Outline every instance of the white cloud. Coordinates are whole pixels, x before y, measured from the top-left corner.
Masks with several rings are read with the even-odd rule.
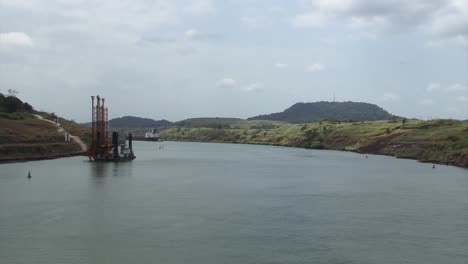
[[[468,37],[468,1],[464,0],[446,0],[444,5],[436,11],[430,21],[426,26],[426,29],[430,32],[443,38],[458,40],[466,40]]]
[[[129,41],[134,41],[139,35],[157,31],[163,26],[168,26],[179,25],[186,19],[216,13],[216,9],[212,0],[121,0],[117,1],[109,0],[102,0],[98,1],[90,0],[49,1],[37,0],[1,0],[0,9],[9,8],[18,12],[28,13],[29,17],[47,17],[54,21],[62,21],[54,23],[48,23],[47,28],[43,32],[61,33],[64,32],[78,32],[82,34],[95,34],[100,40],[109,40],[109,42],[115,42],[114,37],[121,39],[124,38]],[[43,21],[36,19],[38,21],[42,24]],[[105,39],[101,36],[105,34]]]
[[[220,39],[220,36],[216,34],[202,33],[195,29],[189,29],[184,32],[185,39],[186,38],[190,40],[205,41],[210,41]]]
[[[360,0],[307,0],[310,4],[311,10],[293,17],[292,24],[297,27],[318,27],[333,22],[348,25],[352,28],[359,30],[373,31],[392,30],[409,31],[414,30],[427,32],[431,34],[433,39],[428,45],[434,46],[437,43],[464,43],[468,43],[468,0],[439,0],[435,1],[419,0],[400,0],[382,1]]]
[[[23,32],[9,32],[5,33],[0,33],[0,45],[11,46],[15,46],[32,47],[34,44],[32,40],[28,35]]]
[[[263,89],[263,84],[259,83],[252,83],[246,86],[241,89],[242,90],[247,92],[260,91]]]
[[[0,3],[5,7],[20,8],[33,8],[40,4],[38,0],[4,0]]]
[[[463,92],[468,91],[468,87],[464,85],[457,83],[455,84],[454,84],[448,87],[447,88],[446,90],[450,92]]]
[[[221,79],[216,82],[216,86],[218,87],[225,88],[235,88],[237,86],[237,82],[234,79],[230,78],[224,78],[222,79]]]
[[[468,91],[468,87],[465,85],[459,83],[455,83],[447,87],[442,87],[442,85],[438,83],[431,83],[427,86],[426,91],[430,92],[434,92],[438,91],[443,92],[464,92]]]
[[[274,65],[276,68],[284,69],[282,68],[288,68],[289,66],[288,64],[279,62]]]
[[[325,24],[328,20],[329,19],[327,15],[319,12],[312,12],[308,13],[302,14],[295,16],[292,20],[292,25],[296,27],[319,27]]]
[[[355,0],[318,0],[314,1],[310,1],[316,4],[320,9],[327,11],[343,12],[350,9],[355,5],[357,1]]]
[[[189,2],[189,3],[184,9],[185,12],[189,14],[196,15],[208,15],[216,13],[216,9],[214,5],[212,0],[193,0]]]
[[[420,101],[420,104],[425,105],[433,105],[434,103],[435,102],[431,99],[422,99],[424,100]]]
[[[319,63],[314,63],[314,64],[307,66],[305,70],[307,71],[305,72],[318,72],[323,71],[325,70],[325,66],[323,64]]]
[[[433,48],[440,48],[442,47],[451,46],[468,47],[468,35],[464,36],[465,35],[457,35],[452,37],[448,36],[444,37],[439,36],[439,38],[430,40],[431,41],[426,42],[426,46]]]
[[[377,34],[373,33],[364,32],[361,32],[357,33],[353,33],[348,35],[348,38],[354,40],[376,40],[377,38]]]
[[[400,100],[400,96],[394,93],[390,92],[385,92],[383,95],[382,100],[385,101],[396,101]]]
[[[430,82],[432,83],[429,83],[426,89],[426,91],[431,92],[441,90],[441,85],[438,83]]]
[[[245,17],[241,17],[241,24],[248,28],[253,30],[265,28],[271,25],[271,22],[269,18],[264,16],[243,16]]]
[[[458,101],[463,102],[468,102],[468,97],[466,96],[460,96],[456,98]]]
[[[457,36],[457,37],[441,39],[434,39],[427,42],[426,41],[426,46],[432,48],[443,48],[449,46],[451,46],[468,47],[468,37],[461,36]]]
[[[382,16],[372,16],[370,17],[351,17],[350,21],[351,19],[350,27],[356,29],[360,29],[372,27],[383,27],[388,26],[389,22],[387,18]]]
[[[443,31],[423,31],[427,15],[411,15],[419,12],[408,11],[414,3],[424,5],[437,5],[450,0],[410,0],[364,0],[343,1],[333,0],[299,0],[300,4],[287,1],[264,1],[252,0],[223,2],[213,0],[214,8],[203,8],[203,4],[186,7],[197,0],[59,0],[55,1],[33,0],[0,0],[0,15],[4,31],[24,31],[34,39],[30,42],[42,51],[28,54],[35,49],[4,49],[0,46],[0,63],[9,70],[0,72],[0,86],[16,87],[25,96],[53,110],[59,106],[39,93],[36,86],[49,87],[47,91],[61,96],[77,94],[79,88],[113,94],[107,87],[139,86],[142,93],[166,94],[165,100],[180,100],[178,93],[181,88],[198,97],[206,106],[210,100],[224,100],[239,104],[249,92],[263,88],[273,94],[266,104],[272,109],[282,103],[297,100],[298,93],[305,97],[320,100],[328,96],[326,88],[310,90],[305,88],[312,80],[315,86],[340,85],[353,82],[360,88],[341,96],[346,100],[370,100],[373,94],[381,99],[385,91],[393,91],[401,95],[400,102],[412,97],[419,107],[400,104],[399,114],[409,116],[430,108],[444,116],[447,104],[464,105],[455,99],[465,93],[445,90],[453,83],[467,85],[463,71],[465,50],[444,48],[422,58],[413,41],[440,40],[435,35],[449,38],[447,26]],[[405,94],[386,85],[389,81],[377,73],[368,80],[362,78],[362,72],[369,71],[376,59],[388,62],[402,62],[414,69],[410,77],[402,71],[394,71],[392,84],[415,83],[427,77],[427,73],[438,66],[430,64],[437,60],[442,65],[451,65],[458,70],[433,75],[417,89],[408,89]],[[310,21],[307,15],[302,22],[313,25],[324,25],[328,27],[306,33],[302,30],[288,31],[293,15],[321,13]],[[354,39],[373,39],[382,37],[374,27],[393,26],[397,28],[399,24],[408,25],[406,34],[389,34],[381,41],[362,45]],[[226,34],[226,41],[209,45],[198,40],[208,32]],[[270,27],[256,34],[246,33],[247,27],[264,26],[263,18],[270,19]],[[234,114],[248,116],[258,111],[258,104],[252,104],[251,108],[233,109]],[[424,94],[430,80],[441,82],[436,92]],[[344,70],[338,82],[328,80],[328,75],[338,70]],[[268,8],[277,4],[283,13],[274,16],[267,12]],[[302,9],[302,2],[321,2],[321,10],[311,3],[310,9]],[[437,102],[432,106],[419,105],[420,101],[427,98]],[[206,80],[219,93],[209,94],[210,89],[196,89],[207,85]],[[298,90],[284,91],[283,82],[288,82]],[[134,45],[139,38],[149,43],[142,45]],[[344,48],[346,52],[336,57],[336,51]],[[324,67],[310,65],[320,62],[325,63]],[[10,3],[18,7],[11,8],[3,4]],[[304,72],[309,64],[312,73]],[[124,104],[115,109],[125,111]],[[26,29],[34,24],[34,32]],[[218,88],[214,85],[234,88],[228,89]],[[392,50],[396,52],[385,53],[381,50]],[[60,71],[59,78],[52,73]],[[373,70],[379,74],[384,69]],[[177,92],[170,88],[178,86]],[[176,111],[188,110],[181,107]],[[204,17],[215,12],[219,14]],[[299,71],[297,77],[292,71]],[[192,17],[197,13],[202,17]],[[455,36],[461,40],[465,36]],[[152,90],[146,87],[158,87]],[[244,111],[251,111],[248,115]]]
[[[441,40],[431,40],[427,42],[426,41],[426,45],[427,47],[436,48],[442,47],[446,42],[447,41]]]
[[[196,38],[201,34],[195,29],[189,29],[184,32],[184,36],[187,38],[192,39]]]
[[[244,86],[240,85],[237,81],[231,78],[224,78],[217,81],[216,84],[217,87],[227,89],[233,89],[244,92],[252,92],[259,91],[263,90],[263,84],[261,83],[256,82],[248,84]]]
[[[455,107],[449,107],[448,106],[447,111],[452,113],[456,113],[461,112]]]
[[[454,44],[462,46],[468,46],[468,34],[464,36],[463,35],[459,35],[450,39],[448,39],[448,41]]]

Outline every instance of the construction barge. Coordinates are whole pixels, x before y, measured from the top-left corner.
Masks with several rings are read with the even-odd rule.
[[[91,146],[87,154],[87,155],[91,161],[118,162],[131,161],[136,158],[133,151],[132,145],[133,137],[132,133],[127,134],[128,142],[128,147],[125,140],[120,140],[118,132],[112,132],[112,138],[110,143],[109,140],[109,132],[108,109],[105,105],[105,99],[98,96],[91,96],[92,106],[92,137]]]

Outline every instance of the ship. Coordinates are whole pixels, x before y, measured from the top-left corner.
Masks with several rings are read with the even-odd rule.
[[[157,130],[153,128],[148,132],[146,132],[144,136],[135,136],[133,139],[133,140],[138,141],[159,141],[160,139],[160,138],[159,134]]]

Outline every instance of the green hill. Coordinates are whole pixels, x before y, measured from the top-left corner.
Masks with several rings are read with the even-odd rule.
[[[207,127],[218,128],[227,127],[234,124],[239,122],[243,120],[239,118],[232,118],[210,117],[206,117],[204,118],[192,118],[180,121],[175,123],[177,126],[196,127]]]
[[[65,142],[63,132],[58,131],[57,127],[54,123],[36,118],[34,114],[40,115],[47,120],[55,120],[56,116],[48,113],[35,111],[31,105],[22,101],[15,96],[6,96],[0,93],[0,162],[24,160],[31,160],[53,158],[74,155],[78,155],[82,153],[81,147],[73,141],[69,142]],[[89,142],[90,136],[90,129],[71,121],[62,118],[58,118],[61,127],[72,134],[81,137],[85,142]]]
[[[426,121],[401,119],[397,120],[354,122],[327,122],[300,124],[288,124],[275,121],[270,124],[266,121],[243,121],[223,129],[207,127],[185,127],[169,128],[161,131],[160,135],[163,140],[170,140],[256,144],[287,146],[308,148],[352,151],[362,153],[391,155],[401,158],[410,158],[428,162],[447,163],[468,168],[468,123],[454,120],[438,120]]]
[[[123,116],[125,117],[116,118],[109,120],[109,126],[112,128],[155,128],[164,127],[172,125],[172,122],[165,120],[155,120],[147,118],[143,118],[132,116]]]
[[[23,102],[15,96],[11,95],[7,96],[1,93],[0,94],[0,118],[15,120],[23,119],[27,117],[32,117],[32,114],[34,111],[33,107],[30,104]]]
[[[373,104],[357,102],[316,102],[314,103],[297,103],[282,112],[264,115],[260,115],[248,119],[251,120],[270,120],[283,121],[291,123],[304,123],[317,122],[325,120],[346,121],[361,121],[384,120],[390,119],[394,116],[383,109]]]

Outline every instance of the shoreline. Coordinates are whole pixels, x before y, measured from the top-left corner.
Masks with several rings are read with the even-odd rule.
[[[412,160],[422,163],[452,166],[468,170],[468,166],[464,166],[452,163],[445,163],[440,161],[428,160],[421,159],[409,157],[399,157],[392,154],[369,152],[366,153],[347,149],[319,148],[314,148],[297,146],[276,144],[272,143],[258,142],[246,142],[246,143],[231,141],[221,141],[217,140],[209,141],[199,140],[191,139],[193,140],[183,139],[166,139],[162,141],[141,141],[144,142],[163,142],[167,141],[178,142],[208,143],[221,144],[231,144],[250,145],[271,146],[282,147],[295,148],[315,150],[329,150],[334,151],[349,152],[364,155],[368,154],[373,155],[392,157],[397,159],[401,159]],[[0,164],[15,163],[20,163],[33,161],[50,160],[58,159],[63,158],[80,156],[84,156],[85,152],[74,152],[70,153],[62,154],[47,155],[41,156],[9,158],[0,158]]]
[[[433,120],[429,121],[411,120],[404,124],[386,120],[368,122],[328,122],[301,124],[286,124],[275,126],[268,126],[249,121],[225,128],[199,127],[178,127],[168,128],[161,131],[161,138],[165,140],[203,142],[215,142],[295,147],[309,149],[322,149],[344,151],[365,154],[372,154],[390,156],[402,159],[411,159],[426,163],[447,164],[468,169],[468,138],[465,134],[468,130],[468,123],[452,120]]]
[[[398,159],[407,160],[411,160],[422,163],[449,166],[451,166],[468,170],[468,166],[464,166],[452,163],[446,163],[439,161],[427,160],[415,158],[407,157],[399,157],[393,154],[377,153],[369,152],[365,153],[357,151],[350,150],[344,149],[322,148],[312,148],[297,146],[285,145],[270,143],[272,144],[266,143],[243,143],[239,142],[217,141],[190,140],[166,139],[163,141],[183,142],[204,143],[227,144],[253,145],[270,146],[281,147],[296,148],[314,150],[323,150],[334,151],[347,152],[364,155],[368,154],[371,155],[376,155],[381,156],[392,157]]]
[[[8,159],[0,158],[0,164],[15,163],[21,163],[33,161],[50,160],[58,159],[63,158],[80,156],[84,156],[85,152],[75,152],[73,153],[61,154],[47,155],[43,156],[25,157],[21,157]]]
[[[45,113],[34,113],[35,116],[31,115],[22,119],[15,120],[0,118],[0,164],[54,159],[84,155],[87,148],[86,143],[80,139],[88,139],[87,133],[89,129],[80,127],[81,125],[60,118],[60,124],[50,120],[50,116]],[[70,134],[70,141],[64,138],[65,133]]]

